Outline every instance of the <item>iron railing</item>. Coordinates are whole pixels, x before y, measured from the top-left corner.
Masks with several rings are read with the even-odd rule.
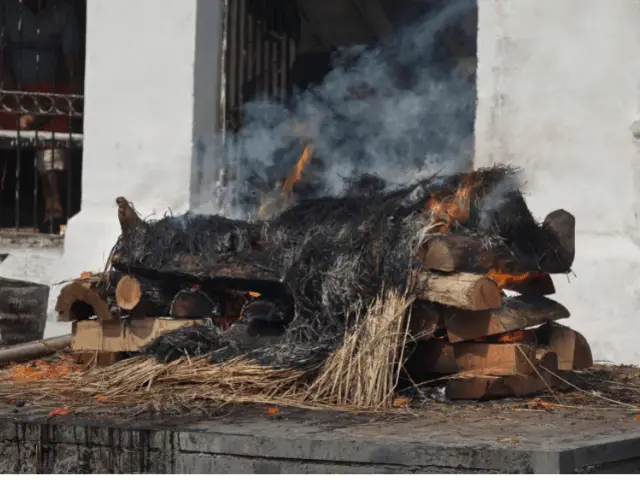
[[[0,231],[19,231],[61,234],[69,218],[79,211],[82,152],[82,127],[83,107],[82,80],[84,76],[84,45],[86,10],[86,0],[52,0],[48,1],[8,0],[0,4],[0,18],[4,19],[4,24],[0,24],[0,111]],[[61,49],[61,38],[68,42],[66,54],[75,61],[68,63]]]

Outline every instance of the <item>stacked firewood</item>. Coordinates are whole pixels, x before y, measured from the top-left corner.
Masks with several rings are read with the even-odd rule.
[[[315,312],[329,310],[333,317],[336,306],[344,307],[340,294],[326,299],[321,294],[327,273],[342,258],[334,253],[335,248],[356,248],[341,255],[365,261],[339,264],[340,269],[330,272],[348,281],[339,284],[335,288],[347,299],[356,298],[366,287],[385,284],[390,278],[375,278],[382,269],[377,267],[401,244],[402,235],[385,245],[386,237],[394,235],[391,219],[401,216],[419,225],[425,210],[430,229],[419,246],[416,259],[413,247],[408,255],[415,260],[407,270],[404,256],[386,263],[399,286],[404,275],[416,300],[407,318],[412,339],[404,367],[414,383],[448,376],[446,392],[451,399],[480,399],[532,393],[565,385],[563,372],[590,367],[592,358],[587,342],[575,331],[555,323],[570,316],[568,310],[548,296],[556,292],[550,274],[565,274],[571,270],[575,253],[575,220],[567,211],[559,210],[549,214],[541,226],[535,224],[522,197],[514,193],[493,221],[499,223],[492,237],[477,227],[478,211],[470,207],[470,178],[480,185],[473,194],[481,198],[501,172],[478,172],[475,176],[452,180],[449,193],[439,197],[420,186],[411,191],[345,200],[320,199],[298,205],[269,223],[253,223],[219,217],[165,219],[151,224],[140,219],[126,199],[118,198],[118,216],[123,231],[105,275],[87,276],[68,285],[60,292],[57,308],[61,321],[110,325],[111,333],[102,332],[103,346],[107,337],[123,336],[125,331],[138,330],[141,341],[100,348],[114,350],[138,349],[167,330],[212,320],[244,351],[278,344],[289,326],[304,314],[313,323]],[[351,268],[364,268],[366,282],[343,272]],[[343,242],[342,231],[357,236],[358,242]],[[356,221],[352,218],[360,209],[371,208]],[[320,325],[340,337],[335,325]],[[306,283],[311,275],[321,283]],[[506,238],[507,241],[487,241],[488,238]],[[334,310],[327,309],[327,301],[333,301]],[[328,234],[335,243],[323,243]],[[325,224],[325,230],[317,230],[317,223]],[[308,232],[316,232],[310,244]],[[310,213],[320,210],[317,219]]]
[[[566,372],[588,368],[593,362],[589,346],[582,334],[555,322],[569,317],[568,309],[549,297],[556,292],[550,273],[564,273],[569,271],[574,257],[574,217],[562,210],[549,214],[544,224],[556,233],[564,249],[555,262],[547,264],[547,272],[519,270],[517,264],[506,261],[508,254],[488,247],[472,237],[443,235],[430,238],[421,253],[423,264],[431,273],[420,276],[425,288],[424,299],[413,307],[411,331],[416,340],[405,367],[415,383],[447,375],[446,394],[450,399],[482,399],[526,395],[549,389],[561,389],[567,385],[564,377]],[[502,265],[508,274],[496,269]]]

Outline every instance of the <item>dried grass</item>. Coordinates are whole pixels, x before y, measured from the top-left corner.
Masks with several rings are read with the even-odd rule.
[[[359,408],[377,410],[391,407],[400,371],[400,360],[403,356],[403,348],[407,341],[408,327],[404,320],[408,309],[412,303],[408,297],[394,292],[388,292],[378,296],[363,316],[357,318],[354,327],[346,332],[342,346],[331,355],[310,387],[306,399],[313,403],[317,403],[355,406]]]
[[[217,364],[211,363],[209,357],[184,357],[167,364],[157,362],[155,358],[137,357],[119,362],[109,367],[72,373],[65,377],[26,382],[0,382],[0,400],[29,399],[77,406],[93,404],[148,405],[158,410],[198,409],[210,404],[246,403],[273,404],[311,408],[333,408],[376,411],[391,408],[400,370],[400,362],[408,335],[405,319],[412,300],[396,292],[387,292],[378,296],[366,314],[359,318],[345,336],[345,342],[318,371],[308,371],[292,368],[279,369],[261,365],[245,356]]]

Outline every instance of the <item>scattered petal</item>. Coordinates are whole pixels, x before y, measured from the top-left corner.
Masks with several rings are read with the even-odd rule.
[[[72,410],[68,408],[55,408],[49,412],[48,417],[59,416],[63,416],[68,415],[72,413]]]
[[[271,408],[269,408],[268,411],[267,411],[270,416],[275,416],[279,415],[280,411],[279,408],[275,407]]]
[[[406,397],[397,397],[393,402],[393,407],[399,408],[404,407],[409,405],[410,401],[410,399]]]

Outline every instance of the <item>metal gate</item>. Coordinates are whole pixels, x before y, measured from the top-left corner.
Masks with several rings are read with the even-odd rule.
[[[36,232],[58,234],[63,233],[68,219],[79,211],[82,145],[83,88],[85,48],[86,0],[47,1],[5,0],[0,3],[0,183],[0,232]]]
[[[242,107],[246,102],[256,99],[268,99],[285,102],[289,88],[289,72],[295,56],[300,34],[300,24],[296,0],[225,0],[226,9],[223,46],[223,60],[224,70],[222,103],[222,130],[237,131],[242,125]]]

